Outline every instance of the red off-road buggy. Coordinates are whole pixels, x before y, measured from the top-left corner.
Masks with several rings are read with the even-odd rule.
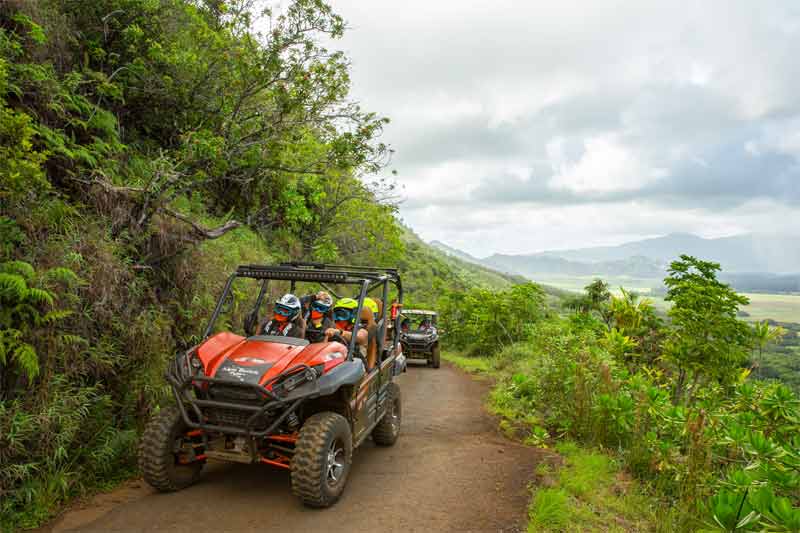
[[[328,507],[340,497],[348,478],[353,450],[370,436],[377,445],[390,446],[398,439],[402,411],[400,390],[393,378],[405,369],[405,359],[399,347],[399,316],[390,316],[384,304],[371,338],[377,343],[378,362],[368,373],[355,344],[358,320],[350,343],[340,339],[310,344],[307,340],[254,334],[271,281],[286,282],[290,291],[322,287],[333,294],[349,285],[358,288],[357,316],[361,316],[365,297],[402,302],[402,285],[396,269],[338,266],[308,263],[292,263],[270,266],[241,265],[227,283],[204,334],[204,341],[173,359],[166,376],[177,400],[174,405],[161,409],[148,423],[140,444],[140,466],[146,481],[160,491],[176,491],[196,481],[207,459],[249,463],[261,463],[289,470],[292,490],[307,506]],[[244,294],[234,286],[241,280],[259,289],[252,309],[242,321],[244,336],[225,330],[214,334],[216,322],[232,322],[236,300]]]

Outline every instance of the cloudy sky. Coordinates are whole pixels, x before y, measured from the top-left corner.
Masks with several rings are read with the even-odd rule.
[[[404,190],[401,218],[426,240],[438,239],[479,256],[616,243],[673,232],[689,232],[712,237],[747,232],[799,231],[800,223],[800,1],[604,1],[552,0],[508,1],[428,0],[422,1],[332,0],[333,7],[349,21],[350,29],[336,45],[352,58],[353,95],[368,108],[392,118],[383,138],[397,150],[392,165]]]

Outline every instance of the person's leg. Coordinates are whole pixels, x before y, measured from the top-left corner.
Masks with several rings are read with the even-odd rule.
[[[375,366],[377,359],[377,325],[373,323],[365,327],[368,333],[367,352],[367,370],[371,370]]]

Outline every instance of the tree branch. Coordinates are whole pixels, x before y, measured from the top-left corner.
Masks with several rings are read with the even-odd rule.
[[[165,214],[183,222],[191,226],[197,237],[204,239],[215,239],[220,237],[232,230],[242,226],[240,222],[233,220],[227,222],[221,226],[213,229],[208,229],[198,224],[187,217],[171,209],[162,206],[161,211]]]

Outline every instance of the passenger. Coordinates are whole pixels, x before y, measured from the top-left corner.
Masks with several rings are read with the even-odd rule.
[[[379,320],[380,304],[374,299],[370,297],[366,297],[364,300],[364,307],[368,308],[373,314],[373,317],[376,322]]]
[[[355,325],[358,302],[351,298],[343,298],[336,303],[333,307],[333,319],[335,324],[335,328],[330,328],[325,331],[326,340],[330,340],[334,337],[338,336],[348,344],[352,341],[352,332]],[[368,346],[369,340],[369,334],[366,328],[360,327],[357,334],[356,340],[356,344],[362,358],[365,359],[367,370],[371,369],[375,362],[375,357],[370,361]]]
[[[272,319],[263,323],[259,328],[260,334],[291,337],[305,339],[305,322],[301,315],[302,306],[300,300],[294,294],[288,293],[275,302],[273,309],[273,315]]]
[[[311,343],[326,341],[326,331],[334,326],[333,320],[330,318],[333,301],[331,296],[326,292],[320,290],[311,300],[309,317],[306,324],[306,337]]]
[[[377,352],[377,339],[383,323],[383,302],[381,299],[366,297],[364,301],[364,307],[368,309],[372,314],[372,322],[364,321],[369,333],[368,346]],[[380,343],[381,346],[385,344],[385,335],[386,331],[384,329],[384,337]],[[362,319],[366,318],[366,314],[362,314]],[[373,347],[373,342],[376,345]]]
[[[401,332],[406,333],[408,333],[410,329],[410,325],[411,323],[409,318],[404,318],[401,323]]]

